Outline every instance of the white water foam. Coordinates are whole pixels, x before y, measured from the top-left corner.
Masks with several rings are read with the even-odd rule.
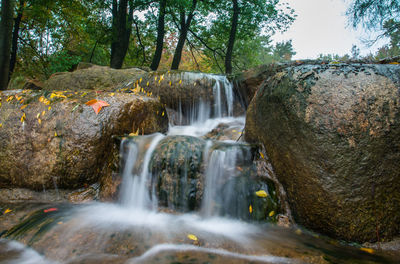
[[[191,245],[183,244],[160,244],[151,248],[139,257],[134,258],[130,259],[129,263],[133,264],[138,263],[145,263],[152,257],[164,252],[169,252],[173,251],[180,252],[187,252],[185,251],[194,252],[198,252],[218,255],[226,257],[244,260],[250,262],[256,261],[258,262],[283,264],[284,263],[295,263],[294,261],[287,258],[281,257],[272,256],[268,255],[254,256],[232,252],[222,249],[215,249],[195,246]]]

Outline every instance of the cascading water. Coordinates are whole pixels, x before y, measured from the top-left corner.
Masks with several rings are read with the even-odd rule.
[[[208,78],[213,84],[213,102],[202,100],[192,104],[191,111],[180,109],[180,115],[189,114],[190,125],[171,125],[168,135],[156,134],[125,139],[121,142],[122,180],[119,204],[97,203],[76,206],[55,204],[44,210],[43,206],[24,218],[20,224],[7,231],[6,238],[26,240],[36,251],[44,253],[45,258],[16,242],[0,239],[0,263],[49,263],[244,263],[325,263],[328,259],[335,263],[383,263],[392,263],[380,257],[343,246],[300,232],[269,226],[251,224],[231,218],[259,220],[264,221],[274,216],[278,207],[271,198],[274,194],[265,183],[251,177],[257,174],[253,161],[253,153],[249,145],[231,140],[219,141],[215,138],[228,138],[219,134],[226,130],[230,136],[239,134],[244,125],[244,117],[233,117],[233,97],[232,86],[224,76],[184,73],[181,78]],[[198,210],[200,213],[180,213],[176,211]],[[174,209],[173,215],[162,211]],[[159,206],[169,206],[160,210]],[[195,204],[200,199],[202,204]],[[179,199],[186,199],[183,203]]]

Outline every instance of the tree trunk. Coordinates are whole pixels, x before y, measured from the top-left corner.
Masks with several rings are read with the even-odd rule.
[[[156,48],[152,63],[150,67],[153,71],[157,70],[158,67],[162,56],[163,44],[164,37],[165,33],[165,16],[166,0],[162,0],[160,1],[159,14],[158,20],[157,35],[157,39]]]
[[[13,23],[14,0],[1,0],[1,10],[0,33],[0,90],[4,90],[7,89],[9,78],[10,55]]]
[[[232,57],[235,39],[236,37],[238,21],[240,9],[237,0],[232,0],[233,4],[233,14],[232,18],[230,34],[228,43],[227,48],[227,50],[225,58],[225,73],[227,74],[231,74],[232,72]]]
[[[178,70],[181,59],[182,53],[189,28],[194,15],[194,12],[196,8],[197,0],[193,0],[191,10],[186,20],[185,17],[185,11],[183,10],[181,11],[180,16],[181,26],[179,38],[174,54],[173,61],[172,60],[171,70]]]
[[[134,10],[133,1],[131,0],[129,2],[129,13],[128,10],[128,0],[121,0],[118,2],[117,0],[113,0],[112,9],[113,20],[112,21],[112,36],[111,51],[110,68],[120,69],[121,68],[129,46],[129,41],[132,29],[133,12]]]
[[[19,7],[17,16],[15,20],[14,21],[14,27],[12,35],[12,41],[11,56],[10,61],[9,76],[9,80],[10,80],[16,64],[17,55],[18,47],[18,39],[19,35],[20,25],[22,19],[25,1],[26,0],[20,0],[19,3]]]

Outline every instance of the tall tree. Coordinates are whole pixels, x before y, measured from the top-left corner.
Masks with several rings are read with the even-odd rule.
[[[4,90],[7,89],[9,78],[9,70],[10,56],[12,35],[13,21],[13,13],[15,4],[14,0],[1,0],[1,10],[0,33],[0,90]]]
[[[159,12],[158,16],[157,33],[157,39],[156,48],[152,62],[152,63],[150,67],[154,72],[158,68],[162,55],[163,46],[165,33],[165,15],[167,0],[160,0],[159,3]]]
[[[18,42],[20,27],[22,20],[25,3],[25,0],[20,0],[19,3],[18,11],[17,12],[17,16],[14,20],[14,24],[12,36],[12,42],[11,53],[10,62],[9,75],[9,79],[11,79],[11,76],[14,70],[16,64],[18,47]]]
[[[240,10],[239,4],[237,0],[232,0],[233,6],[233,13],[231,23],[231,27],[230,32],[225,59],[225,73],[227,74],[231,74],[232,72],[232,57],[235,39],[236,38],[238,22]]]
[[[175,50],[173,59],[171,67],[171,70],[178,70],[182,55],[182,53],[188,33],[192,20],[193,19],[197,4],[197,0],[192,0],[192,3],[189,9],[188,15],[187,13],[186,15],[186,8],[185,2],[181,3],[179,6],[180,23],[179,24],[179,37],[177,45]]]
[[[111,51],[110,68],[120,69],[121,68],[129,46],[129,41],[131,34],[132,30],[133,14],[134,9],[133,0],[113,0],[112,5],[112,36]],[[128,2],[129,4],[129,10],[128,7]]]

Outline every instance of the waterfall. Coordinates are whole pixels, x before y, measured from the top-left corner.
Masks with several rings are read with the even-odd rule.
[[[183,112],[185,112],[189,122],[188,121],[189,125],[206,122],[210,118],[233,117],[233,84],[225,77],[227,76],[201,73],[184,72],[179,74],[179,78],[187,83],[193,83],[197,80],[206,79],[208,83],[213,83],[212,91],[213,91],[213,102],[207,102],[203,99],[194,102],[186,109],[182,109],[181,103],[179,101],[179,110],[178,108],[179,117],[178,119],[182,122],[184,114]],[[212,103],[213,107],[209,104]]]
[[[137,143],[131,140],[124,140],[121,144],[121,153],[124,153],[124,148],[127,148],[127,152],[122,177],[123,177],[121,195],[121,204],[127,207],[139,210],[152,209],[157,209],[156,199],[154,197],[150,197],[148,185],[151,183],[150,179],[151,175],[149,171],[149,165],[151,158],[153,152],[159,142],[164,136],[161,134],[153,134],[155,135],[145,137]]]

